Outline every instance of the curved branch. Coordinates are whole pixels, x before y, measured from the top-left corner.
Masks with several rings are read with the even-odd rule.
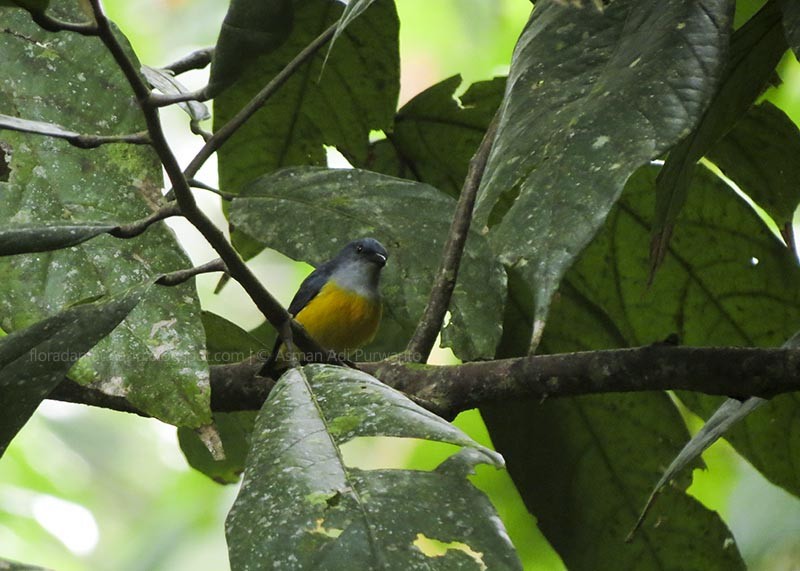
[[[769,398],[782,393],[800,391],[800,350],[779,348],[770,349],[729,347],[707,348],[654,345],[637,348],[534,356],[448,366],[421,365],[396,362],[361,363],[358,367],[404,393],[433,412],[450,419],[460,412],[495,402],[544,399],[619,392],[637,392],[659,390],[687,390],[744,399],[753,396]],[[263,363],[254,361],[211,367],[211,403],[213,411],[258,410],[274,385],[275,380],[256,376]],[[86,404],[130,412],[131,406],[122,398],[101,396],[70,381],[63,381],[48,398]]]
[[[426,308],[405,351],[397,359],[421,362],[427,361],[443,323],[457,279],[461,260],[468,235],[477,193],[496,134],[497,122],[497,115],[495,115],[474,155],[470,161],[468,171],[457,204],[443,252],[439,269],[430,294]]]

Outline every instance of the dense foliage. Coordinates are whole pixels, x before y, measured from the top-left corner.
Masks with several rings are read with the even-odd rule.
[[[598,351],[592,381],[604,382],[604,350],[674,343],[692,347],[782,347],[800,328],[800,287],[791,219],[798,204],[800,130],[780,108],[762,99],[786,50],[800,54],[800,10],[796,1],[769,0],[751,17],[736,0],[538,1],[514,51],[508,76],[464,86],[456,75],[431,86],[400,107],[399,21],[394,0],[231,0],[216,47],[160,70],[140,64],[121,31],[104,16],[100,2],[4,0],[0,5],[0,457],[44,398],[63,398],[151,416],[179,428],[180,444],[191,466],[222,484],[243,483],[226,525],[231,569],[522,569],[520,560],[491,502],[469,479],[480,464],[507,469],[544,535],[569,569],[737,569],[745,566],[725,521],[686,493],[691,474],[676,469],[637,532],[626,539],[655,484],[689,439],[681,407],[708,418],[722,402],[700,377],[695,391],[618,393],[612,382],[579,396],[560,396],[558,374],[550,378],[550,400],[527,399],[524,359],[549,354],[565,355],[565,376],[573,351]],[[331,363],[292,368],[277,380],[254,377],[259,367],[229,357],[263,354],[288,316],[243,263],[268,248],[317,264],[354,237],[379,237],[391,254],[383,281],[385,312],[379,335],[366,350],[372,374]],[[728,400],[711,440],[690,450],[680,464],[698,465],[699,450],[742,418],[725,438],[770,481],[800,497],[795,392],[760,400],[769,390],[737,390],[746,408]],[[431,470],[369,469],[348,464],[341,448],[358,438],[414,438],[451,445],[454,453]],[[223,270],[242,285],[271,325],[249,331],[202,309],[192,282],[196,274]],[[182,171],[164,137],[157,109],[172,103],[187,111],[187,129],[206,140],[202,151]],[[190,221],[219,253],[220,262],[194,268],[163,220],[177,215]],[[428,369],[425,329],[465,363],[442,371],[442,386],[404,385],[402,376]],[[459,408],[458,383],[478,360],[505,372],[502,391],[486,390]],[[443,418],[478,404],[486,422],[496,453]],[[229,242],[197,207],[193,193],[210,191],[224,198]],[[192,93],[179,83],[182,71],[211,66],[208,86]],[[194,178],[212,153],[218,158],[219,190]],[[354,168],[328,168],[326,147],[334,147]],[[688,376],[677,350],[666,374]],[[2,569],[31,568],[0,559]],[[162,166],[171,192],[162,197]],[[653,370],[637,370],[645,385]],[[793,359],[785,376],[798,377]]]

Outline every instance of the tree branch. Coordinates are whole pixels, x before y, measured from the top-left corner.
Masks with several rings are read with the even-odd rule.
[[[677,347],[665,345],[652,345],[638,348],[533,356],[447,366],[437,366],[385,361],[359,364],[359,368],[404,393],[433,412],[447,418],[453,418],[460,412],[491,403],[625,392],[686,390],[744,399],[753,396],[768,398],[784,393],[800,391],[800,350],[779,348],[697,347]],[[254,361],[211,367],[211,405],[213,411],[259,410],[274,385],[275,380],[255,376],[262,362]],[[102,397],[94,391],[65,380],[47,398],[86,404],[130,412],[131,405],[118,397]]]
[[[167,204],[146,218],[127,224],[121,225],[114,229],[108,232],[111,236],[122,239],[128,239],[138,236],[148,229],[153,224],[170,217],[181,215],[180,209],[178,204],[173,202]]]
[[[457,279],[461,260],[468,235],[474,206],[478,190],[495,137],[497,125],[497,115],[495,115],[474,155],[470,161],[468,171],[456,207],[446,242],[444,246],[440,266],[430,294],[426,308],[406,349],[399,359],[426,363],[443,323]]]
[[[90,0],[98,29],[98,35],[131,85],[144,117],[153,147],[166,172],[172,186],[182,215],[193,224],[219,255],[227,267],[230,276],[239,282],[265,317],[276,330],[281,331],[287,322],[291,326],[295,342],[305,352],[324,355],[329,354],[294,321],[284,307],[271,295],[250,270],[224,235],[198,206],[187,180],[165,137],[157,109],[150,104],[150,90],[113,32],[99,0]]]

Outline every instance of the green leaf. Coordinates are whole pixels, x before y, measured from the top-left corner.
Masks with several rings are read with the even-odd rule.
[[[794,393],[780,395],[769,400],[751,398],[737,406],[732,402],[725,401],[721,406],[719,399],[693,393],[680,392],[679,397],[690,410],[707,419],[712,428],[721,415],[725,423],[722,430],[716,431],[711,435],[715,441],[724,432],[725,439],[754,467],[771,482],[800,498],[800,473],[796,460],[800,448],[797,444],[799,431],[797,420],[800,409],[800,398]],[[770,443],[782,443],[779,447]],[[739,423],[730,428],[735,421]]]
[[[142,299],[150,285],[140,286],[101,302],[78,305],[0,339],[0,402],[2,406],[0,417],[0,456],[2,456],[11,440],[33,414],[40,403],[58,383],[62,381],[73,364],[113,330],[134,308]]]
[[[266,358],[271,351],[271,341],[263,342],[237,325],[220,316],[208,311],[202,311],[202,320],[206,337],[207,358],[210,365],[237,363],[255,357]],[[274,341],[274,329],[272,329],[272,341]]]
[[[582,314],[594,313],[607,332],[605,346],[638,345],[658,340],[674,331],[686,345],[779,346],[794,333],[800,320],[800,273],[793,255],[771,234],[755,212],[703,167],[696,171],[686,205],[681,215],[663,267],[650,289],[644,286],[642,240],[650,222],[647,211],[652,191],[652,173],[643,172],[631,181],[629,198],[609,220],[607,231],[592,244],[567,278],[561,293],[563,320],[576,331],[592,331]],[[794,465],[795,452],[790,435],[796,433],[797,395],[784,395],[772,399],[725,435],[735,448],[770,480],[800,496],[800,475]],[[679,397],[695,412],[708,419],[719,406],[721,399],[683,392]],[[596,338],[582,348],[599,348]],[[761,444],[780,441],[788,443],[785,447]],[[575,336],[564,327],[564,340]],[[670,502],[662,497],[656,505]]]
[[[99,222],[139,220],[161,207],[162,168],[150,147],[111,144],[90,150],[72,148],[64,141],[22,133],[0,132],[0,144],[9,172],[0,183],[0,228],[82,226],[85,238]],[[208,374],[199,306],[193,283],[171,288],[151,288],[144,299],[123,323],[70,371],[71,379],[128,399],[137,408],[170,423],[196,427],[210,422]],[[0,32],[0,59],[5,73],[0,78],[0,107],[12,115],[60,125],[75,132],[102,132],[112,135],[143,131],[146,127],[125,78],[101,42],[72,33],[53,34],[42,31],[22,12],[8,11],[2,24],[15,33]],[[159,223],[137,238],[122,241],[105,235],[62,250],[0,258],[0,325],[6,332],[17,331],[46,318],[79,301],[108,294],[164,273],[191,266],[168,227]],[[53,7],[53,16],[74,21],[78,12]],[[65,238],[61,230],[56,230],[56,239]]]
[[[719,516],[676,488],[669,488],[654,509],[655,513],[632,542],[626,545],[624,541],[654,480],[688,436],[680,415],[665,393],[634,395],[607,395],[556,400],[543,403],[516,403],[482,410],[495,446],[508,457],[508,469],[529,509],[537,518],[538,526],[571,570],[618,569],[637,569],[728,570],[745,568],[729,532]],[[687,487],[689,478],[686,474],[678,484]]]
[[[604,226],[563,280],[541,346],[547,352],[590,350],[648,344],[676,332],[685,345],[775,346],[791,335],[800,319],[800,272],[790,252],[772,235],[758,215],[725,184],[704,168],[698,169],[661,271],[648,289],[647,238],[652,227],[657,169],[648,166],[633,176]],[[485,415],[494,444],[506,457],[510,472],[543,531],[571,569],[591,568],[592,557],[612,568],[658,568],[654,560],[669,568],[731,568],[739,564],[734,549],[722,550],[727,533],[717,517],[683,496],[680,490],[689,482],[687,473],[663,493],[631,549],[608,550],[610,532],[614,542],[621,541],[632,526],[652,486],[689,436],[664,394],[591,397],[492,409]],[[534,318],[526,282],[510,272],[510,299],[506,322],[500,357],[527,351],[524,340]],[[785,439],[791,428],[781,416],[770,437]],[[760,446],[760,453],[783,461],[791,451]],[[756,442],[772,442],[760,434]],[[759,411],[746,420],[745,424],[760,416]],[[635,557],[651,561],[646,566]]]
[[[380,0],[345,32],[332,50],[323,71],[324,53],[319,53],[296,72],[264,106],[219,151],[220,188],[228,192],[239,193],[244,184],[263,174],[283,166],[307,164],[325,165],[324,144],[336,146],[345,156],[360,164],[367,158],[369,130],[386,129],[391,125],[396,107],[399,88],[398,19],[392,0]],[[291,35],[281,47],[261,57],[249,67],[237,83],[215,100],[214,128],[218,129],[233,117],[247,101],[263,87],[266,79],[273,77],[320,33],[339,17],[344,6],[333,0],[308,0],[295,3],[295,23]]]
[[[6,256],[25,253],[51,251],[65,248],[79,244],[114,229],[116,225],[87,222],[78,224],[54,224],[50,225],[32,224],[0,229],[0,256]]]
[[[786,38],[796,57],[800,58],[800,4],[792,0],[782,0],[781,5],[783,13],[783,25]]]
[[[792,218],[800,200],[800,190],[797,186],[800,176],[800,163],[796,160],[800,155],[800,130],[784,112],[769,102],[763,102],[741,117],[734,128],[710,150],[707,156],[731,180],[770,215],[785,236],[792,236]]]
[[[391,254],[383,274],[381,288],[385,298],[383,323],[371,351],[398,351],[403,349],[425,307],[455,206],[455,200],[426,185],[366,171],[296,167],[262,177],[246,188],[242,197],[233,200],[230,210],[230,222],[247,234],[295,259],[322,261],[335,255],[344,244],[357,237],[372,236],[381,241]],[[470,232],[450,308],[452,321],[443,329],[443,342],[465,361],[492,356],[501,334],[499,321],[503,305],[504,277],[502,268],[494,259],[484,238],[474,232]],[[368,353],[366,360],[376,360]]]
[[[332,40],[332,44],[335,42],[349,24],[364,12],[375,0],[352,0],[354,1],[348,2],[338,22],[337,29],[333,39]]]
[[[217,42],[212,63],[207,95],[213,97],[234,82],[263,54],[269,53],[280,47],[287,39],[292,31],[294,22],[294,10],[292,0],[231,0],[228,11],[223,22]]]
[[[698,3],[679,0],[619,0],[609,3],[602,13],[554,0],[539,1],[514,53],[496,139],[478,197],[475,218],[478,229],[488,233],[490,242],[505,264],[514,265],[535,288],[536,338],[542,329],[552,296],[568,268],[601,226],[631,173],[638,167],[668,149],[697,122],[716,87],[723,69],[734,2],[723,0]]]
[[[400,109],[395,118],[394,125],[385,138],[371,145],[367,161],[362,166],[366,169],[398,177],[424,182],[454,197],[459,195],[470,161],[502,99],[505,85],[505,77],[473,84],[458,100],[454,94],[461,82],[460,76],[453,76],[423,91]]]
[[[433,569],[478,568],[477,558],[489,569],[522,569],[489,501],[465,479],[479,462],[502,467],[502,458],[474,442],[460,430],[409,401],[405,396],[363,373],[339,367],[314,365],[288,371],[279,381],[258,416],[242,488],[229,515],[226,527],[232,570],[260,568],[266,560],[289,569]],[[346,466],[339,446],[357,436],[386,436],[420,438],[466,447],[430,472],[410,470],[362,470]],[[443,542],[464,544],[468,550],[449,549],[440,557],[425,555],[417,545],[420,536]]]
[[[698,125],[671,151],[661,172],[657,186],[656,219],[651,240],[651,273],[659,266],[665,254],[677,216],[684,204],[695,168],[696,163],[736,122],[747,110],[763,91],[773,76],[775,67],[787,46],[780,29],[780,17],[775,2],[768,2],[761,10],[733,35],[727,68],[721,83]]]
[[[565,324],[549,336],[551,342],[580,344],[580,348],[592,349],[646,344],[659,341],[674,333],[678,335],[682,344],[692,346],[779,346],[794,333],[800,320],[800,271],[791,253],[769,230],[753,209],[722,181],[705,168],[698,168],[662,268],[651,286],[647,286],[647,267],[646,236],[653,224],[653,193],[658,168],[645,167],[632,177],[621,200],[599,233],[566,277],[552,311]],[[584,336],[584,329],[603,331],[595,337]],[[589,326],[592,321],[603,325],[602,329]],[[590,316],[580,321],[579,310]]]
[[[250,448],[250,441],[256,416],[256,411],[243,411],[228,413],[214,413],[214,422],[224,448],[225,458],[221,460],[214,459],[206,446],[194,430],[183,427],[178,428],[178,437],[180,446],[190,466],[217,482],[221,484],[232,484],[238,482],[245,465],[245,461]]]

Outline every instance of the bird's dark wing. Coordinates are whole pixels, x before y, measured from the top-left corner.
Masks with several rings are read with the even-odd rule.
[[[330,277],[331,272],[328,262],[314,270],[300,285],[288,308],[289,313],[295,316],[318,294]]]
[[[311,273],[300,285],[288,308],[288,312],[294,317],[316,296],[327,282],[331,274],[331,263],[329,262],[320,266]],[[276,339],[272,352],[262,368],[259,374],[263,376],[267,376],[273,372],[272,370],[278,355],[282,340],[279,334]]]

